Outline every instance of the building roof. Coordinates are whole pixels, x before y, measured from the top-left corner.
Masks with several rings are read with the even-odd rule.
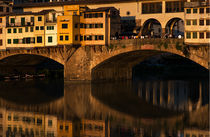
[[[25,15],[44,15],[49,13],[50,12],[55,12],[55,10],[54,9],[51,9],[47,10],[43,10],[39,12],[23,12],[17,13],[19,12],[16,13],[14,12],[2,14],[0,16],[12,16]]]
[[[128,2],[132,2],[143,1],[141,0],[80,0],[76,1],[72,1],[58,2],[53,2],[37,3],[26,3],[18,4],[14,5],[14,8],[23,8],[38,7],[43,7],[56,6],[71,5],[80,5],[95,4],[100,4],[115,3]]]
[[[101,8],[93,9],[88,9],[84,12],[96,12],[105,11],[114,10],[118,10],[114,7],[99,7]]]

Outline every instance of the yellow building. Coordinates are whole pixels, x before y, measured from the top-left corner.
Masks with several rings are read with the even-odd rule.
[[[188,0],[188,2],[185,2],[185,42],[186,44],[195,45],[205,45],[209,44],[210,38],[210,33],[209,29],[210,25],[210,7],[209,0],[208,1],[202,0]]]
[[[66,121],[62,120],[58,120],[57,127],[57,129],[58,137],[74,137],[73,134],[73,123],[70,121],[64,120]]]
[[[0,50],[6,50],[6,17],[5,16],[1,16],[0,14]]]
[[[95,9],[90,9],[86,7],[79,6],[74,5],[72,6],[64,6],[64,15],[62,16],[58,16],[57,27],[58,25],[58,44],[61,45],[80,45],[84,46],[93,45],[109,45],[111,36],[115,36],[115,35],[120,33],[120,20],[119,11],[112,7],[101,8]]]
[[[34,12],[12,13],[4,15],[1,16],[6,17],[6,28],[4,36],[5,36],[6,40],[6,48],[30,48],[34,47],[53,46],[57,45],[57,31],[56,18],[58,14],[53,10],[44,10],[40,12]]]

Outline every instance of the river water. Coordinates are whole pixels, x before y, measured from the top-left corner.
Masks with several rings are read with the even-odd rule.
[[[140,79],[136,79],[131,81],[105,82],[90,83],[88,82],[65,82],[62,80],[22,80],[0,81],[0,136],[15,136],[58,137],[148,137],[166,137],[168,136],[179,137],[183,136],[190,137],[192,133],[195,137],[202,135],[208,137],[208,129],[209,113],[208,109],[209,95],[209,83],[208,79],[175,80],[171,79]]]

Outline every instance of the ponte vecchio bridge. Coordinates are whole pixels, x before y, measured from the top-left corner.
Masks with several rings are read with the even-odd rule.
[[[132,79],[132,68],[139,63],[147,58],[158,54],[167,52],[179,55],[189,59],[204,67],[208,69],[209,57],[208,59],[209,47],[207,46],[198,46],[196,47],[184,45],[182,39],[129,39],[127,40],[112,40],[110,45],[106,46],[81,46],[83,47],[75,46],[64,46],[48,47],[28,49],[13,49],[0,52],[0,60],[11,58],[17,55],[22,55],[26,54],[42,56],[53,60],[63,65],[64,65],[64,76],[65,80],[107,80]]]

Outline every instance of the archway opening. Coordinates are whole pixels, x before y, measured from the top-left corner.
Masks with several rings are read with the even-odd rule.
[[[63,73],[64,66],[56,61],[46,57],[37,55],[25,54],[15,55],[9,56],[1,60],[0,61],[0,98],[2,98],[14,102],[18,104],[38,104],[47,102],[55,100],[63,96],[64,92],[64,88]]]
[[[183,38],[184,36],[184,21],[180,18],[173,18],[171,19],[167,22],[167,23],[165,27],[166,30],[165,37],[176,38]]]
[[[142,29],[142,34],[140,34],[146,38],[160,38],[162,33],[162,27],[159,21],[155,19],[150,19],[146,21],[145,22]]]
[[[37,55],[21,54],[17,55],[13,55],[0,60],[0,77],[2,80],[2,77],[7,77],[18,76],[23,77],[26,75],[31,75],[36,76],[34,75],[39,75],[43,74],[48,77],[58,77],[63,78],[63,72],[64,66],[58,62],[49,58]]]

